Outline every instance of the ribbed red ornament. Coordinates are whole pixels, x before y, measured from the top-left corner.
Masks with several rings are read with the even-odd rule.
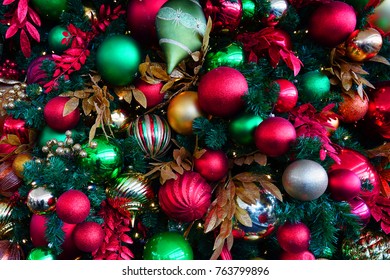
[[[146,98],[147,102],[147,107],[145,108],[151,108],[161,103],[164,99],[164,93],[160,93],[163,86],[163,85],[162,81],[156,84],[150,84],[146,82],[141,79],[138,79],[134,84],[135,88],[139,90],[143,93]]]
[[[200,107],[205,113],[220,117],[232,117],[241,111],[245,104],[243,97],[248,92],[248,83],[242,73],[233,68],[225,66],[220,66],[206,73],[200,80],[198,88],[198,100]]]
[[[76,225],[73,234],[73,240],[76,247],[80,250],[84,252],[88,252],[90,253],[95,251],[102,245],[105,235],[101,225],[95,222],[87,221],[89,222],[84,222]]]
[[[167,215],[169,217],[179,222],[191,222],[203,217],[207,211],[211,203],[212,188],[202,176],[198,173],[189,171],[190,172],[185,172],[176,179],[172,179],[167,181],[160,187],[158,195],[159,203],[161,208]]]
[[[35,83],[41,85],[39,86],[43,86],[47,81],[48,77],[46,72],[41,68],[43,61],[47,60],[53,60],[52,55],[45,55],[36,58],[30,63],[27,69],[26,77],[27,81],[26,80],[27,84],[31,84]]]
[[[285,223],[279,227],[276,234],[278,243],[283,250],[290,253],[298,253],[303,252],[308,250],[310,241],[310,229],[303,223],[295,223],[297,224],[289,223]]]
[[[208,181],[220,181],[223,177],[227,175],[229,168],[229,162],[228,158],[224,152],[219,150],[208,150],[199,158],[194,160],[194,170],[200,174],[204,178]]]
[[[44,117],[47,124],[50,128],[59,132],[65,132],[66,130],[70,130],[74,128],[78,123],[80,119],[80,112],[79,108],[77,108],[67,115],[63,117],[63,112],[66,104],[71,98],[58,96],[53,98],[45,105],[44,110]]]
[[[71,190],[65,191],[65,192],[59,196],[56,205],[56,212],[59,218],[66,223],[75,224],[83,222],[89,214],[90,210],[90,202],[88,196],[81,191],[77,190]]]
[[[12,162],[6,161],[0,164],[0,195],[7,197],[11,197],[18,189],[22,184],[22,180],[14,173],[12,166]]]

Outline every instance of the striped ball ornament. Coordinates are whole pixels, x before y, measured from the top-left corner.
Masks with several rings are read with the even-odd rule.
[[[155,114],[147,114],[137,118],[129,125],[128,134],[130,136],[134,136],[137,142],[143,151],[148,157],[153,158],[157,158],[163,156],[167,152],[170,147],[171,134],[171,130],[166,120]]]

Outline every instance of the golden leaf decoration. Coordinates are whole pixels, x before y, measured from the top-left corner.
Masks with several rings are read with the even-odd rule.
[[[77,97],[72,97],[74,98],[70,98],[66,103],[63,110],[63,117],[67,116],[68,115],[78,108],[80,101],[81,100]]]

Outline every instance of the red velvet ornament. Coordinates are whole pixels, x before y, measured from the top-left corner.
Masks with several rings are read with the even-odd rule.
[[[8,115],[4,122],[3,127],[3,134],[7,135],[8,134],[12,134],[17,136],[22,144],[28,144],[29,142],[30,130],[27,126],[25,120],[20,119],[16,119]]]
[[[97,250],[103,243],[105,235],[101,225],[95,222],[89,222],[84,222],[77,224],[74,230],[73,235],[73,240],[76,247],[81,251],[91,253]]]
[[[72,190],[72,189],[65,192],[59,196],[56,205],[56,212],[59,218],[66,223],[75,224],[83,222],[89,214],[90,210],[90,203],[89,199],[86,194],[81,191],[77,190]]]
[[[200,80],[198,88],[198,101],[202,111],[217,117],[231,117],[239,113],[244,107],[245,103],[242,97],[245,95],[248,90],[248,84],[242,73],[232,67],[222,66],[213,69],[205,74]]]
[[[27,69],[26,76],[26,82],[27,84],[31,84],[35,83],[41,85],[39,86],[43,86],[47,81],[48,77],[46,72],[42,69],[41,68],[43,61],[47,59],[52,60],[53,60],[52,55],[45,55],[37,58],[32,61],[29,65]]]
[[[156,84],[150,84],[146,82],[141,79],[138,79],[134,84],[135,88],[139,89],[145,95],[147,102],[147,107],[145,108],[151,108],[161,103],[164,99],[164,93],[160,93],[163,86],[163,85],[162,81]]]
[[[227,175],[229,168],[229,162],[228,158],[225,153],[219,150],[208,150],[199,158],[194,160],[194,170],[200,174],[204,178],[208,181],[212,182],[220,180]]]
[[[310,229],[303,223],[295,223],[297,224],[289,223],[285,223],[279,227],[276,233],[277,240],[281,248],[285,251],[291,253],[297,253],[307,251],[309,247],[310,239]]]
[[[234,1],[224,0],[203,0],[201,3],[206,18],[211,18],[212,22],[212,32],[232,32],[236,30],[240,24],[243,12],[241,0]]]
[[[281,257],[280,255],[280,260],[315,260],[315,256],[309,251],[304,251],[302,252],[296,253],[282,252]]]
[[[0,195],[7,197],[11,197],[18,189],[22,184],[22,180],[17,176],[13,170],[12,165],[12,161],[5,161],[1,163],[0,164]]]
[[[278,95],[277,101],[274,108],[277,113],[284,113],[288,112],[295,107],[298,100],[298,91],[294,84],[288,80],[284,79],[279,79],[275,81],[279,86],[280,88]]]
[[[160,187],[158,195],[159,203],[161,208],[167,215],[169,217],[179,222],[191,222],[203,217],[207,211],[211,203],[212,189],[205,179],[198,173],[194,172],[185,172],[181,175],[178,175],[178,179],[172,179],[167,181]]]
[[[343,97],[343,101],[339,103],[338,113],[341,117],[341,121],[345,123],[352,123],[361,120],[366,114],[368,110],[369,104],[368,98],[364,97],[363,99],[359,96],[357,92],[353,92],[352,95],[344,93],[341,96]]]
[[[371,212],[368,206],[361,197],[357,197],[347,202],[350,204],[351,209],[351,213],[359,217],[360,220],[363,226],[366,226],[369,222],[371,218]]]
[[[379,194],[380,190],[381,183],[379,175],[369,159],[360,153],[354,150],[345,148],[340,151],[338,155],[340,159],[340,164],[334,163],[328,170],[328,174],[334,170],[339,169],[348,169],[354,172],[360,179],[362,181],[368,180],[372,184],[374,188],[370,191],[362,189],[361,188],[359,196],[363,198],[366,202]]]
[[[328,189],[330,192],[333,199],[337,201],[347,201],[356,197],[359,195],[361,188],[361,182],[359,177],[352,171],[348,169],[336,169],[328,173]]]
[[[129,1],[127,9],[127,24],[131,32],[131,36],[138,42],[142,45],[146,47],[147,46],[157,45],[158,42],[156,30],[155,23],[156,16],[159,10],[162,6],[168,0],[150,0],[134,1]]]
[[[389,81],[375,85],[376,89],[373,90],[368,93],[369,97],[367,114],[365,118],[367,123],[379,133],[380,136],[387,140],[390,140],[390,82]]]
[[[32,244],[36,247],[47,247],[48,243],[46,236],[46,228],[47,216],[41,215],[33,214],[31,218],[30,225],[30,236]],[[68,259],[73,259],[80,255],[80,251],[76,247],[73,241],[72,235],[75,228],[76,224],[63,223],[62,229],[65,235],[63,244],[60,247],[64,250],[58,258],[63,260]]]
[[[70,130],[74,128],[78,123],[80,119],[80,112],[79,108],[77,108],[67,115],[63,117],[64,108],[66,104],[71,98],[58,96],[53,98],[45,105],[44,110],[44,117],[47,124],[50,128],[59,132],[65,132],[66,130]]]
[[[317,43],[329,47],[335,47],[344,42],[355,29],[357,20],[356,17],[356,13],[353,7],[344,2],[338,1],[332,1],[320,5],[311,15],[308,24],[308,33]]]
[[[273,157],[277,157],[283,155],[289,151],[291,145],[296,139],[296,131],[294,127],[288,120],[281,117],[270,117],[259,124],[254,133],[255,143],[258,150],[268,156]]]

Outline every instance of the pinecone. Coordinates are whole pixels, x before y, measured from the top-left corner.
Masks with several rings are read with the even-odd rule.
[[[368,230],[364,230],[361,234],[358,240],[354,240],[344,239],[342,246],[342,252],[344,259],[355,260],[390,260],[390,237],[381,232],[379,232]]]

